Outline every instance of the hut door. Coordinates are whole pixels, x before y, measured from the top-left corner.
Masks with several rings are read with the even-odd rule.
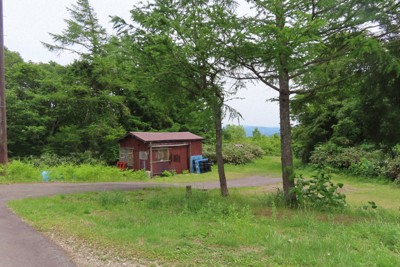
[[[171,162],[172,168],[176,170],[177,173],[182,173],[183,170],[187,170],[189,169],[188,162],[188,148],[187,146],[184,146],[180,147],[175,147],[171,152]]]

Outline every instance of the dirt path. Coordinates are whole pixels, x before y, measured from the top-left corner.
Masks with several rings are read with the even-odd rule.
[[[94,191],[125,190],[137,190],[153,186],[181,186],[189,184],[164,184],[138,183],[102,183],[80,184],[54,183],[26,184],[0,185],[0,266],[5,267],[64,267],[77,266],[71,259],[71,255],[69,255],[60,247],[25,223],[10,210],[6,206],[6,201],[31,197],[35,197]],[[279,183],[282,179],[253,176],[241,179],[229,180],[228,187],[242,187],[261,186]],[[195,188],[206,189],[219,188],[219,182],[206,182],[204,183],[196,182],[190,184]]]

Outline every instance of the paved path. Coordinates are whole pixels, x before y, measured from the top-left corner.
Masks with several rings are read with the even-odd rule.
[[[69,267],[76,266],[70,259],[70,257],[59,247],[44,236],[25,223],[17,216],[7,208],[6,203],[9,200],[43,196],[93,191],[124,190],[136,190],[154,186],[180,186],[189,184],[191,183],[179,184],[163,184],[139,183],[134,182],[130,183],[102,183],[80,184],[54,183],[26,184],[0,185],[0,267]],[[282,179],[254,176],[241,179],[229,180],[228,187],[238,187],[261,186],[271,184],[279,183]],[[196,182],[191,184],[195,188],[206,189],[219,188],[219,182],[206,182],[204,183]]]

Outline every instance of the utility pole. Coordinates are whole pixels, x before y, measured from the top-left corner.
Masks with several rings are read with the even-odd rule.
[[[7,136],[6,108],[5,89],[5,81],[4,58],[4,38],[3,15],[3,0],[0,0],[0,165],[6,165],[8,162]]]

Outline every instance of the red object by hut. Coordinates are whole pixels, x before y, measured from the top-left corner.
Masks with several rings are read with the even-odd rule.
[[[189,132],[168,132],[164,133],[152,132],[130,132],[123,137],[119,139],[119,162],[125,162],[128,169],[150,171],[151,175],[157,175],[166,170],[172,171],[173,169],[177,173],[181,173],[185,170],[189,170],[190,165],[189,161],[191,156],[202,155],[202,142],[203,138]]]

